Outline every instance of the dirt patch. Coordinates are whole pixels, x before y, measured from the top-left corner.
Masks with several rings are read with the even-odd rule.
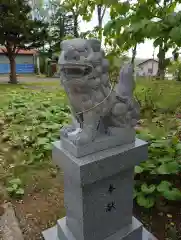
[[[154,209],[146,210],[141,208],[137,206],[134,206],[134,214],[144,225],[147,229],[151,232],[160,240],[181,240],[181,230],[180,232],[181,226],[181,203],[180,203],[172,205],[170,203],[169,206],[165,206],[161,211],[155,208]]]
[[[24,235],[25,240],[36,240],[43,239],[41,232],[46,229],[56,224],[57,220],[65,215],[64,203],[63,198],[64,200],[64,194],[62,182],[58,178],[54,179],[51,179],[52,188],[40,191],[36,183],[33,188],[22,200],[12,201],[15,209],[16,215],[19,220],[21,229]]]
[[[23,233],[25,240],[38,240],[43,239],[42,235],[42,231],[46,229],[55,225],[58,219],[65,216],[64,201],[63,175],[60,171],[57,178],[50,172],[43,170],[36,172],[36,174],[32,176],[31,181],[27,180],[32,184],[27,184],[25,191],[25,197],[21,200],[12,200],[16,215],[19,221],[21,229]],[[137,206],[134,206],[134,215],[143,223],[147,230],[154,234],[159,240],[181,240],[181,203],[173,204],[169,204],[162,209],[154,209],[146,210]]]
[[[34,191],[25,196],[23,200],[19,201],[13,201],[15,209],[16,215],[20,222],[20,226],[26,240],[38,240],[43,239],[41,232],[46,229],[55,225],[57,220],[65,215],[64,203],[63,199],[64,197],[63,186],[62,188],[63,181],[56,179],[54,179],[50,182],[54,183],[53,187],[47,191],[43,191],[37,192],[37,187],[34,188]],[[147,230],[154,234],[159,240],[181,240],[181,235],[180,231],[181,227],[181,204],[173,207],[166,212],[161,212],[156,209],[146,210],[148,211],[142,209],[137,206],[134,207],[134,215],[143,223]]]

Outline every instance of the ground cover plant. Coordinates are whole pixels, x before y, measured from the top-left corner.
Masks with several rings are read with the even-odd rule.
[[[60,127],[69,122],[70,118],[70,110],[68,106],[66,97],[58,82],[54,83],[45,83],[40,82],[15,86],[4,85],[0,85],[0,93],[1,97],[0,110],[0,201],[11,200],[15,207],[25,238],[26,239],[41,239],[41,230],[51,226],[55,223],[57,219],[65,215],[63,204],[63,173],[51,164],[51,142],[59,138]],[[136,96],[140,103],[141,107],[141,120],[137,132],[138,137],[149,141],[149,157],[148,161],[143,163],[135,168],[135,207],[134,211],[137,217],[141,219],[149,230],[153,232],[160,239],[179,239],[180,220],[181,208],[180,176],[181,164],[181,142],[180,144],[181,132],[180,112],[181,104],[181,87],[180,83],[172,81],[148,81],[143,79],[137,81]]]

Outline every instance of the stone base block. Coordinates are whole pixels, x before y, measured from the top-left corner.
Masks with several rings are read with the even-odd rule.
[[[135,143],[135,130],[133,129],[127,128],[117,129],[116,127],[115,133],[113,132],[112,134],[114,135],[101,135],[94,140],[93,142],[89,142],[88,144],[78,146],[74,145],[74,143],[68,139],[64,137],[61,137],[62,145],[63,148],[74,156],[79,158],[93,153],[105,150],[105,149],[114,148],[114,147],[123,145],[130,144],[134,147]],[[114,130],[113,128],[112,132]],[[117,130],[117,134],[116,132]]]
[[[143,228],[141,223],[135,218],[133,216],[133,219],[132,224],[122,229],[116,233],[104,239],[105,240],[158,240],[144,228]],[[47,240],[78,240],[80,239],[75,239],[73,235],[69,229],[66,225],[66,220],[67,219],[63,218],[59,220],[58,221],[57,226],[54,227],[44,231],[43,234],[44,239]]]

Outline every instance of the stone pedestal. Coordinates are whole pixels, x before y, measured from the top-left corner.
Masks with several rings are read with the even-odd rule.
[[[77,159],[63,148],[60,141],[54,143],[53,158],[55,164],[62,168],[64,172],[64,193],[66,213],[66,217],[58,221],[56,226],[43,232],[45,240],[150,240],[155,238],[145,230],[140,222],[132,216],[134,178],[134,166],[147,159],[147,144],[138,139],[133,143],[97,152]]]

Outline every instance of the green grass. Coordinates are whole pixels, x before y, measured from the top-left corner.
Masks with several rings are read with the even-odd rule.
[[[39,81],[32,83],[28,83],[15,85],[1,84],[0,89],[1,98],[0,105],[0,156],[3,160],[0,168],[0,181],[5,185],[8,179],[15,177],[21,177],[26,184],[32,173],[42,171],[42,169],[46,169],[52,168],[51,161],[51,142],[59,138],[59,133],[60,127],[68,122],[70,117],[65,94],[59,85],[59,81],[53,81]],[[148,129],[154,136],[166,136],[170,130],[175,128],[177,124],[175,117],[175,113],[180,111],[181,105],[181,84],[173,81],[156,81],[140,80],[137,82],[136,95],[141,104],[141,117],[143,120],[143,127]],[[53,89],[48,86],[58,86]],[[35,87],[40,85],[40,89]]]
[[[60,127],[69,121],[69,109],[65,95],[65,94],[60,87],[52,90],[37,88],[39,89],[25,88],[26,85],[0,85],[0,93],[2,96],[0,103],[0,160],[0,180],[1,184],[6,185],[8,180],[17,177],[21,179],[24,185],[30,183],[32,179],[32,173],[38,175],[44,169],[46,172],[53,167],[51,161],[51,150],[52,146],[51,143],[59,138]]]
[[[146,80],[138,80],[137,83],[136,93],[138,96],[138,98],[144,101],[145,96],[145,92],[146,94],[148,90],[151,90],[150,95],[151,98],[159,111],[159,109],[163,111],[169,110],[172,112],[176,111],[180,106],[181,108],[181,97],[180,99],[181,93],[181,84],[180,82],[172,81],[164,80],[166,81]]]
[[[48,87],[51,86],[49,87],[53,86],[54,87],[55,86],[60,87],[60,80],[58,79],[53,79],[48,81],[46,80],[47,81],[42,81],[38,79],[37,82],[28,82],[24,85],[27,86],[25,85],[30,86],[30,85],[33,86],[40,86],[44,87],[43,86]]]
[[[70,116],[66,97],[64,92],[59,85],[59,81],[42,81],[38,80],[37,82],[14,85],[4,84],[0,84],[0,94],[1,98],[0,105],[0,201],[8,198],[5,190],[8,185],[8,181],[12,179],[18,178],[22,181],[22,186],[25,190],[24,207],[21,212],[26,216],[27,212],[33,213],[35,207],[33,198],[37,194],[40,203],[35,208],[43,210],[39,221],[46,223],[45,229],[50,219],[49,213],[54,209],[52,219],[54,225],[57,218],[64,216],[63,201],[63,180],[55,177],[57,169],[52,164],[51,153],[52,147],[51,142],[59,139],[60,127],[69,122]],[[176,113],[181,112],[181,83],[172,81],[154,81],[141,79],[137,81],[137,86],[135,92],[141,106],[141,124],[144,130],[142,133],[149,132],[157,139],[168,135],[170,131],[174,131],[179,128],[180,121],[176,119]],[[156,172],[156,174],[147,171],[152,171],[153,163],[155,164],[154,171],[162,170],[161,180],[165,177],[167,181],[164,171],[169,169],[161,169],[160,166],[166,164],[158,161],[163,158],[163,152],[166,161],[171,159],[172,171],[169,176],[174,184],[179,176],[175,172],[175,160],[173,157],[173,150],[179,146],[181,148],[180,143],[176,143],[173,148],[165,147],[164,139],[161,143],[163,145],[160,149],[160,141],[156,143],[159,147],[151,147],[152,153],[149,149],[149,160],[140,166],[143,172],[147,173],[137,181],[137,185],[142,179],[141,184],[145,186],[146,191],[151,189],[145,184],[152,184],[153,176],[158,182],[160,175]],[[139,198],[140,204],[148,205],[144,198]],[[45,207],[49,198],[49,204],[46,210]],[[149,196],[156,198],[153,193]],[[135,190],[140,190],[139,185]],[[54,199],[59,199],[59,204]],[[149,227],[152,222],[148,221]],[[158,183],[154,183],[156,188]],[[30,223],[26,221],[26,226]],[[36,220],[35,224],[37,228]],[[28,239],[32,238],[28,236]]]
[[[175,115],[181,111],[181,82],[172,81],[164,80],[166,81],[146,80],[142,79],[137,81],[137,85],[135,93],[140,102],[141,106],[141,118],[144,119],[144,126],[149,128],[151,132],[155,135],[160,135],[164,136],[168,134],[169,131],[173,129],[177,126],[178,122]]]

